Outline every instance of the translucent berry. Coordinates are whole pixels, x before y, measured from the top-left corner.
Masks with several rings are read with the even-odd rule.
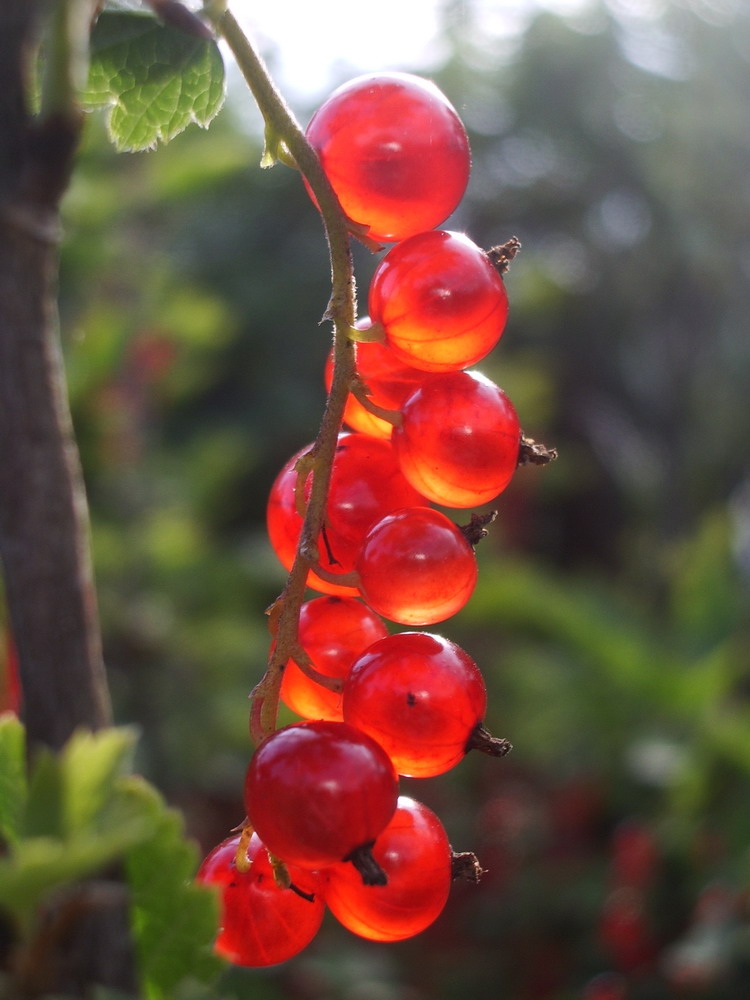
[[[238,872],[235,861],[240,838],[239,834],[226,840],[213,849],[203,862],[196,877],[199,882],[222,886],[220,928],[214,946],[217,953],[235,964],[252,967],[270,966],[285,961],[298,953],[313,940],[322,922],[325,906],[319,890],[318,873],[290,867],[289,874],[297,892],[289,888],[280,888],[276,883],[267,852],[259,837],[253,834],[246,854],[251,866],[247,872]]]
[[[508,301],[503,280],[482,249],[461,233],[438,230],[418,234],[392,248],[376,268],[369,290],[369,310],[372,321],[383,327],[388,345],[404,364],[428,371],[452,371],[467,368],[481,359],[496,345],[504,330],[508,311]]]
[[[347,216],[355,222],[369,227],[369,236],[379,242],[395,242],[441,224],[456,208],[466,189],[470,170],[470,151],[465,129],[452,105],[432,82],[411,75],[393,72],[361,76],[338,88],[313,115],[305,134],[316,152]]]
[[[375,738],[388,754],[400,774],[413,777],[427,777],[444,773],[462,760],[469,748],[471,737],[484,718],[488,702],[484,680],[474,660],[456,644],[440,636],[422,632],[403,632],[377,641],[355,661],[344,685],[344,719]]]
[[[473,549],[460,529],[441,512],[428,507],[419,506],[404,508],[388,515],[371,527],[364,539],[357,563],[361,593],[375,612],[392,621],[407,625],[422,625],[440,622],[456,613],[466,604],[474,589],[477,577],[477,567]]]
[[[327,721],[310,721],[284,727],[267,738],[254,753],[247,772],[245,784],[245,806],[249,820],[271,852],[286,863],[317,870],[342,860],[352,860],[363,874],[370,859],[369,850],[394,813],[398,794],[398,781],[393,765],[383,749],[367,734],[343,722]]]
[[[378,616],[359,600],[325,595],[303,604],[300,614],[298,636],[300,644],[318,671],[332,678],[344,678],[355,659],[374,642],[388,634],[386,626]],[[314,719],[342,720],[342,695],[326,688],[308,677],[291,659],[285,667],[280,696],[285,704],[303,718]]]
[[[430,376],[423,371],[403,364],[388,346],[375,342],[354,344],[357,373],[368,388],[370,401],[387,410],[399,411],[403,400]],[[344,416],[345,423],[354,430],[377,437],[390,439],[393,425],[365,408],[353,394],[348,395]],[[325,373],[326,388],[330,391],[333,371],[333,356],[332,351],[326,362]]]
[[[364,536],[371,525],[391,511],[403,506],[424,502],[422,497],[406,480],[400,470],[390,442],[364,435],[344,433],[340,435],[334,462],[326,511],[326,524],[317,544],[322,567],[337,573],[344,573],[352,570]],[[267,524],[270,541],[278,557],[286,569],[290,569],[294,559],[303,522],[295,503],[295,490],[298,480],[295,464],[310,448],[306,448],[294,455],[285,465],[272,486],[267,508]],[[359,592],[354,587],[330,583],[319,578],[311,570],[307,585],[325,593],[354,596]],[[305,498],[309,497],[311,481],[308,477],[305,487]]]
[[[387,875],[387,885],[374,887],[364,886],[350,866],[340,865],[332,866],[320,874],[327,904],[338,920],[355,934],[373,941],[396,941],[414,936],[432,924],[442,911],[448,898],[451,884],[451,851],[447,835],[437,816],[424,805],[406,796],[400,796],[394,816],[378,838],[373,854]]]
[[[517,467],[521,437],[521,430],[515,409],[503,390],[478,372],[461,371],[434,375],[407,397],[402,406],[402,424],[394,429],[392,440],[402,471],[410,483],[428,499],[440,505],[457,508],[474,507],[490,501],[507,487]]]

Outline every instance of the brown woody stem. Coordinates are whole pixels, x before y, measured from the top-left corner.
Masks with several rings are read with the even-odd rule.
[[[517,466],[535,465],[540,466],[546,465],[557,459],[558,455],[557,449],[553,447],[549,447],[526,436],[522,435],[519,450]]]
[[[521,245],[520,241],[517,237],[513,236],[505,243],[492,248],[486,252],[486,256],[501,275],[506,274],[512,261],[521,249]]]
[[[473,731],[466,745],[466,753],[474,749],[494,757],[502,757],[508,754],[512,749],[512,744],[506,739],[493,737],[481,721]]]
[[[275,731],[283,667],[298,647],[298,622],[308,574],[325,519],[325,509],[334,457],[348,391],[355,373],[353,344],[349,336],[356,317],[356,294],[350,243],[350,224],[318,160],[303,131],[273,83],[262,61],[232,15],[223,4],[215,0],[205,6],[205,13],[228,44],[265,120],[268,153],[273,155],[280,145],[288,150],[313,192],[320,210],[329,250],[332,290],[325,316],[334,325],[334,364],[333,379],[317,438],[305,460],[310,465],[312,482],[296,557],[283,591],[273,606],[275,641],[264,676],[251,695],[250,731],[256,745]]]
[[[487,872],[482,867],[476,855],[472,852],[452,852],[451,857],[451,876],[453,881],[468,881],[478,884],[483,876]]]
[[[488,526],[493,523],[497,516],[497,511],[491,511],[485,514],[472,513],[470,522],[464,525],[460,525],[459,529],[466,539],[468,543],[474,547],[484,538],[488,535]]]

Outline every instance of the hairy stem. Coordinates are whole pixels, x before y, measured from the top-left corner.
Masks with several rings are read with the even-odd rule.
[[[333,462],[347,396],[355,371],[353,344],[349,337],[356,315],[356,295],[350,243],[351,224],[342,210],[315,153],[286,103],[274,85],[263,62],[231,13],[220,3],[207,3],[206,13],[217,31],[227,42],[265,120],[267,152],[277,156],[280,147],[288,150],[313,192],[319,207],[329,250],[332,291],[325,318],[332,321],[334,329],[334,364],[333,379],[317,438],[307,459],[312,468],[312,483],[296,557],[283,591],[271,609],[271,622],[275,638],[266,673],[251,695],[250,732],[256,745],[275,730],[283,668],[298,648],[298,623],[308,573],[323,524]]]

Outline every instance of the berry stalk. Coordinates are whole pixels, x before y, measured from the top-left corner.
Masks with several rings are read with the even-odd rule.
[[[333,378],[318,434],[307,459],[312,469],[312,485],[296,557],[283,591],[269,610],[270,625],[275,641],[265,675],[251,694],[250,730],[253,741],[258,745],[276,729],[279,698],[284,666],[299,648],[298,637],[299,614],[303,601],[308,570],[317,560],[317,540],[324,523],[325,509],[334,457],[348,392],[355,373],[355,357],[350,334],[356,317],[356,293],[350,242],[351,223],[344,213],[315,153],[299,124],[271,79],[263,62],[234,17],[220,0],[205,5],[205,12],[215,29],[227,42],[248,85],[265,122],[266,149],[262,165],[268,165],[287,151],[313,191],[320,210],[328,246],[331,271],[331,296],[323,318],[333,322],[334,363]]]

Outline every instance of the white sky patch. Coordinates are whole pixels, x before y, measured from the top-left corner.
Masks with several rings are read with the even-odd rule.
[[[378,4],[360,4],[347,0],[276,0],[230,0],[230,7],[242,26],[264,53],[276,80],[290,100],[322,97],[344,80],[360,73],[388,69],[425,71],[442,60],[438,39],[438,0],[378,0]]]

